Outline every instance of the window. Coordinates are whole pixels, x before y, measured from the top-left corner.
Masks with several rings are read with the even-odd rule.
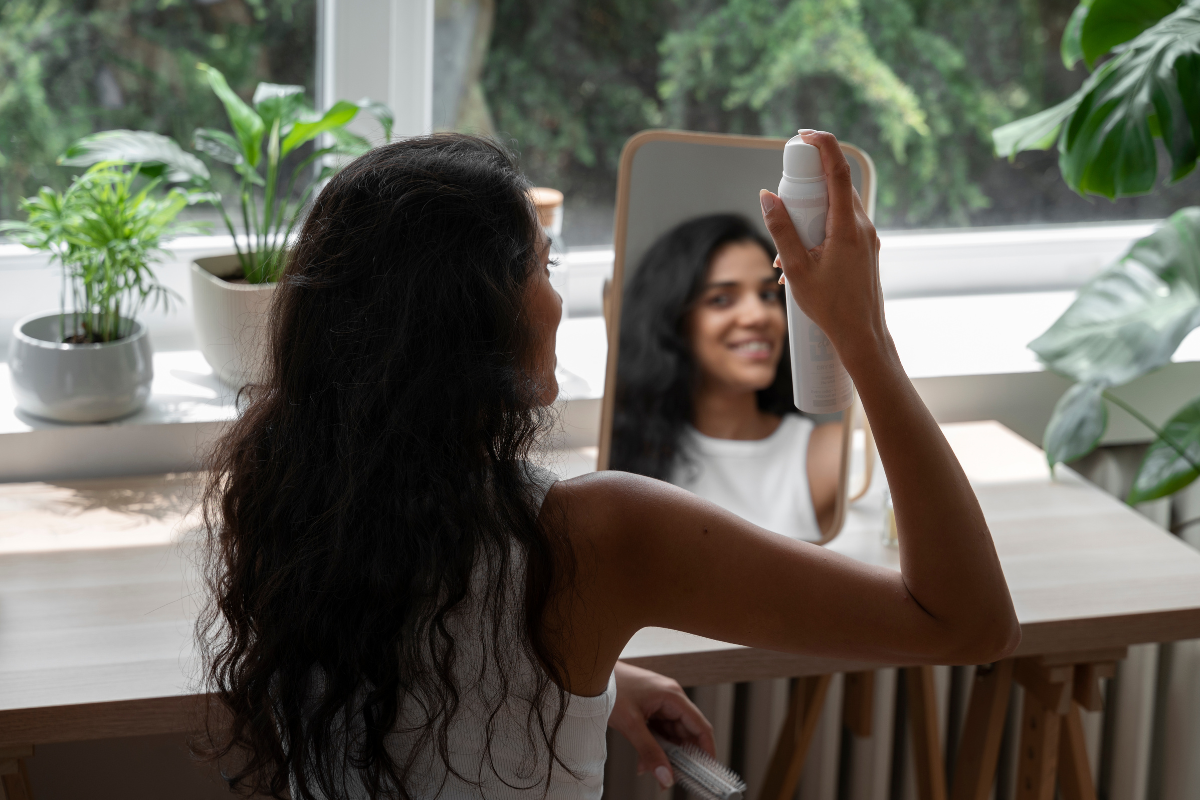
[[[1023,153],[1012,163],[993,157],[991,128],[1054,104],[1082,84],[1086,69],[1065,70],[1059,54],[1060,37],[1075,0],[535,0],[438,0],[436,25],[435,126],[495,133],[515,145],[532,180],[567,193],[564,237],[571,246],[611,243],[612,207],[620,149],[630,134],[651,126],[789,137],[800,124],[828,129],[871,152],[881,173],[877,222],[882,229],[962,227],[1160,218],[1186,202],[1192,183],[1117,202],[1079,198],[1061,182],[1055,151]]]
[[[258,81],[304,85],[311,96],[316,72],[316,0],[119,0],[103,3],[86,0],[6,0],[0,4],[0,219],[17,215],[19,199],[46,185],[61,189],[77,170],[55,166],[55,160],[73,140],[94,131],[116,128],[145,129],[169,135],[189,146],[194,128],[202,126],[227,127],[219,101],[205,83],[195,65],[203,61],[220,69],[234,88],[248,98]],[[213,213],[211,208],[195,207],[193,213]]]

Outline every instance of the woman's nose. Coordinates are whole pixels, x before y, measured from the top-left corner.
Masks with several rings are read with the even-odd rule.
[[[750,295],[740,305],[739,322],[746,327],[765,324],[769,311],[768,306],[759,295]]]

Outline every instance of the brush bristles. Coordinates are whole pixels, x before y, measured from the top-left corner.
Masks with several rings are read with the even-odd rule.
[[[732,770],[718,762],[706,753],[693,745],[678,746],[657,736],[675,770],[677,782],[688,792],[701,800],[741,800],[746,787],[745,782]]]

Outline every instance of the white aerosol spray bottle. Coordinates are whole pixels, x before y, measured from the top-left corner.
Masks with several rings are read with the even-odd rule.
[[[794,398],[795,406],[805,413],[823,414],[841,412],[850,406],[852,395],[852,382],[826,334],[800,310],[790,289],[785,289]],[[778,193],[805,248],[811,249],[824,242],[828,204],[827,184],[818,149],[795,136],[786,143],[783,158],[783,173]]]

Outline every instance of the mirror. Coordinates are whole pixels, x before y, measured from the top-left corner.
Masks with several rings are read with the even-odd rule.
[[[851,496],[850,460],[857,401],[844,413],[814,417],[800,414],[793,405],[785,319],[771,241],[762,221],[757,191],[776,188],[780,179],[784,139],[649,130],[632,137],[623,150],[619,172],[614,236],[615,264],[604,302],[609,344],[597,466],[649,474],[687,488],[768,529],[817,543],[829,542],[841,529],[847,505],[869,486],[871,459],[864,460],[863,487]],[[871,218],[875,210],[875,169],[870,157],[851,145],[842,144],[852,169],[852,180]]]

